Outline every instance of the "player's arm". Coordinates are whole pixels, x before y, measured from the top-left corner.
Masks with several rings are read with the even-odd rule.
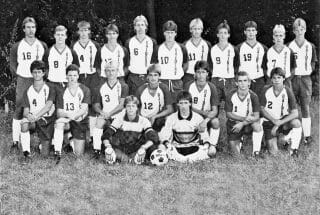
[[[90,103],[91,105],[91,94],[89,88],[86,87],[82,85],[79,85],[84,87],[81,87],[83,91],[84,95],[83,100],[80,106],[80,108],[77,112],[73,114],[73,119],[78,119],[78,118],[83,116],[87,114],[88,112],[88,107]]]
[[[233,104],[231,100],[232,93],[228,94],[230,95],[227,95],[226,99],[225,104],[226,117],[229,119],[236,121],[243,122],[245,119],[246,118],[233,113],[232,111],[233,109]]]
[[[165,109],[152,117],[156,118],[155,119],[159,118],[164,117],[172,113],[173,113],[173,108],[172,104],[168,104],[167,106],[166,104],[166,109]]]
[[[159,86],[162,91],[164,95],[164,104],[166,108],[158,113],[154,116],[152,117],[155,119],[167,116],[172,113],[174,112],[173,105],[172,106],[173,102],[172,97],[167,86],[163,84],[159,84]],[[139,95],[138,99],[140,97]]]
[[[17,55],[18,49],[18,47],[19,43],[15,43],[10,50],[10,59],[9,57],[10,64],[9,62],[10,66],[10,70],[12,74],[12,75],[16,76],[17,75],[18,57],[18,53]]]

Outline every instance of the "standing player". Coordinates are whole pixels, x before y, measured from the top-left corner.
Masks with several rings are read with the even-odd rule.
[[[260,153],[261,143],[263,135],[262,128],[260,124],[260,118],[259,114],[260,110],[260,106],[258,96],[254,92],[249,89],[250,85],[250,79],[248,73],[240,71],[236,77],[236,81],[237,89],[229,93],[226,99],[226,106],[225,104],[226,115],[228,119],[227,124],[227,132],[229,140],[230,147],[233,154],[240,154],[241,146],[241,140],[244,134],[252,133],[253,149],[253,156],[258,157]]]
[[[236,53],[239,54],[239,71],[244,71],[248,73],[251,80],[251,84],[250,88],[258,95],[262,90],[265,85],[266,63],[266,59],[267,47],[257,41],[256,37],[257,35],[257,26],[256,22],[252,21],[247,21],[245,25],[244,33],[246,37],[246,41],[240,44],[236,48]]]
[[[194,66],[196,62],[201,60],[209,62],[211,60],[210,57],[211,44],[207,41],[202,38],[201,35],[203,31],[203,23],[201,19],[200,18],[196,18],[191,21],[189,26],[191,34],[191,38],[187,41],[184,44],[187,50],[188,56],[188,69],[185,74],[183,78],[183,82],[185,85],[189,82],[194,80]]]
[[[33,84],[26,90],[24,94],[22,106],[24,109],[23,117],[21,124],[22,124],[21,135],[21,143],[24,156],[28,160],[30,157],[30,134],[29,130],[33,130],[37,131],[40,141],[41,146],[40,151],[44,156],[48,156],[49,152],[49,145],[53,135],[55,115],[54,116],[55,107],[54,105],[56,96],[53,87],[50,87],[44,80],[46,73],[45,68],[46,70],[45,62],[37,60],[32,62],[30,68],[33,78]]]
[[[208,128],[210,138],[213,145],[216,146],[218,142],[220,130],[218,115],[218,105],[219,103],[218,94],[215,86],[210,82],[208,80],[211,75],[210,67],[207,61],[197,61],[194,66],[195,74],[195,81],[191,82],[186,86],[186,90],[191,94],[192,98],[192,110],[197,113],[201,115],[204,119],[200,125],[201,130],[204,130]]]
[[[296,63],[293,52],[284,44],[285,34],[285,30],[284,26],[280,24],[281,25],[275,25],[274,29],[273,30],[273,35],[274,45],[270,48],[268,49],[267,56],[267,74],[268,78],[270,78],[270,74],[273,68],[279,67],[282,68],[285,73],[285,84],[289,87],[291,88],[291,81],[292,77],[295,73]]]
[[[144,15],[139,15],[134,20],[134,28],[136,35],[126,41],[126,45],[125,45],[129,52],[130,56],[129,71],[127,83],[128,83],[129,89],[130,94],[134,94],[137,88],[147,82],[146,77],[147,69],[151,63],[155,63],[157,60],[156,53],[157,55],[157,44],[155,40],[146,35],[147,30],[148,26],[148,22]]]
[[[165,122],[165,117],[173,112],[172,100],[171,95],[167,86],[159,81],[161,74],[161,67],[157,64],[153,64],[148,68],[147,73],[147,77],[148,83],[145,84],[139,87],[136,93],[137,98],[139,99],[142,106],[140,110],[140,114],[144,117],[148,118],[152,125],[154,130],[160,131],[163,126]]]
[[[139,100],[133,95],[126,97],[124,104],[125,110],[117,115],[111,125],[107,128],[102,137],[103,142],[106,148],[105,151],[106,159],[107,163],[112,164],[116,159],[124,162],[129,162],[133,159],[136,164],[141,164],[147,160],[154,149],[156,149],[159,141],[158,134],[151,127],[149,120],[139,115]]]
[[[49,68],[48,73],[48,80],[55,86],[57,93],[62,92],[67,82],[66,75],[66,70],[67,66],[71,64],[75,64],[79,66],[78,55],[66,45],[67,34],[67,30],[64,26],[60,25],[55,28],[55,35],[54,33],[55,40],[55,44],[45,53],[44,60],[48,67]]]
[[[100,80],[99,74],[100,74],[101,57],[100,56],[100,47],[98,43],[90,39],[91,30],[90,29],[90,23],[85,21],[78,22],[78,28],[79,40],[74,44],[73,44],[72,48],[77,54],[80,65],[80,71],[79,82],[85,85],[89,88],[92,93],[95,87],[96,88]],[[93,133],[93,129],[96,123],[96,118],[93,112],[91,106],[89,109],[89,121],[90,135],[92,139]]]
[[[239,56],[235,54],[235,50],[233,46],[227,41],[230,36],[230,27],[225,20],[224,22],[218,25],[217,30],[217,36],[219,40],[218,44],[214,45],[211,50],[211,58],[213,67],[212,70],[212,81],[216,87],[218,92],[219,98],[220,101],[225,99],[226,96],[229,91],[235,88],[235,81],[234,83],[235,71],[234,66],[238,65],[238,61],[237,56]]]
[[[170,20],[163,24],[163,29],[165,40],[159,47],[158,52],[158,61],[162,72],[161,77],[161,81],[169,87],[169,91],[173,94],[172,95],[174,102],[178,93],[183,90],[183,84],[182,80],[181,80],[188,68],[188,64],[187,53],[186,49],[183,45],[176,42],[175,38],[177,34],[177,26],[175,22]]]
[[[87,123],[88,105],[91,104],[91,97],[89,88],[83,85],[78,82],[79,76],[79,66],[72,64],[66,68],[67,81],[68,79],[67,87],[59,94],[56,105],[57,111],[57,118],[54,131],[54,137],[52,143],[54,146],[55,154],[57,159],[57,163],[59,163],[61,158],[61,153],[64,134],[64,129],[68,130],[70,129],[73,137],[74,149],[75,154],[79,155],[83,154],[84,150],[85,141],[86,135]]]
[[[192,97],[190,93],[186,91],[183,91],[178,94],[177,99],[177,103],[178,111],[169,115],[164,126],[159,134],[160,139],[161,143],[160,147],[164,144],[167,148],[167,152],[170,159],[175,160],[181,162],[192,162],[207,159],[215,155],[216,151],[215,145],[210,141],[206,127],[204,130],[200,129],[200,125],[203,121],[201,115],[193,111],[192,110]]]
[[[13,141],[12,150],[18,150],[18,143],[20,139],[22,112],[23,111],[21,106],[23,99],[23,94],[27,89],[33,82],[32,75],[30,71],[30,67],[31,63],[35,60],[42,60],[44,54],[47,48],[46,44],[35,37],[36,29],[36,22],[34,18],[30,17],[26,17],[23,21],[22,26],[25,36],[22,40],[14,44],[10,50],[10,69],[13,75],[17,76],[16,93],[16,109],[13,116],[12,129],[12,135]]]
[[[291,89],[284,85],[284,82],[286,75],[285,71],[279,67],[273,68],[270,74],[272,86],[266,87],[261,97],[261,109],[264,119],[263,126],[267,143],[268,148],[270,153],[274,154],[278,152],[277,139],[278,133],[282,133],[287,134],[284,139],[291,143],[290,155],[294,156],[298,156],[298,150],[301,138],[302,131],[301,124],[298,118],[298,112],[296,103],[295,98]]]
[[[101,49],[101,71],[103,71],[105,67],[105,65],[109,63],[111,61],[117,64],[117,66],[118,76],[119,80],[124,82],[125,77],[128,73],[129,59],[130,61],[128,52],[126,48],[121,46],[117,41],[119,35],[119,31],[117,26],[114,24],[109,24],[105,29],[105,34],[107,38],[107,42]],[[105,73],[101,73],[101,77],[105,77]]]
[[[289,43],[289,47],[294,53],[296,60],[297,67],[295,71],[295,74],[292,80],[292,88],[295,95],[301,107],[302,121],[302,126],[304,137],[304,143],[309,144],[312,142],[311,131],[310,105],[312,92],[312,83],[310,75],[315,68],[315,64],[317,60],[316,52],[314,44],[311,43],[305,39],[306,23],[303,19],[299,18],[294,21],[293,26],[293,31],[295,35],[295,40]]]
[[[111,62],[106,65],[105,71],[107,79],[97,88],[93,92],[92,101],[93,109],[98,115],[95,126],[93,130],[93,146],[95,154],[95,158],[98,159],[101,152],[101,137],[103,133],[103,129],[105,125],[109,126],[110,125],[115,114],[121,111],[123,108],[125,98],[128,96],[128,86],[124,82],[120,82],[117,78],[118,72],[116,63]]]

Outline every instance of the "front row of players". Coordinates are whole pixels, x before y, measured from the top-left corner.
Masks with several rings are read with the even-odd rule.
[[[111,63],[106,66],[106,78],[91,94],[89,89],[78,82],[79,74],[79,68],[75,65],[68,66],[66,70],[67,84],[66,88],[57,93],[56,87],[45,82],[45,64],[41,61],[34,61],[31,65],[31,71],[33,78],[33,83],[25,93],[23,105],[24,113],[21,138],[22,149],[26,160],[30,160],[30,129],[36,129],[40,140],[40,153],[46,156],[50,153],[50,141],[54,147],[57,162],[60,162],[65,130],[70,130],[72,138],[70,142],[75,154],[81,155],[84,151],[88,122],[87,117],[90,105],[98,115],[93,134],[93,145],[96,159],[101,153],[101,146],[104,145],[106,162],[111,163],[117,161],[133,161],[138,164],[155,157],[154,152],[161,153],[170,159],[183,162],[190,162],[206,159],[215,155],[220,132],[218,116],[218,108],[219,100],[215,86],[207,80],[210,76],[209,64],[205,61],[198,61],[195,65],[195,80],[186,85],[186,90],[179,93],[175,102],[171,98],[168,87],[159,81],[161,74],[160,67],[156,64],[150,66],[147,71],[148,82],[137,89],[136,96],[128,95],[128,86],[117,78],[116,66]],[[236,154],[240,153],[243,135],[252,131],[253,145],[253,156],[259,156],[264,130],[267,147],[272,154],[277,152],[277,138],[280,132],[286,134],[284,138],[287,143],[291,143],[290,155],[297,155],[302,132],[294,96],[290,89],[284,86],[285,74],[281,68],[276,68],[271,71],[271,79],[272,85],[266,87],[260,97],[260,103],[257,95],[249,90],[250,80],[247,72],[239,72],[236,78],[236,88],[227,95],[225,106],[227,118],[227,132],[231,151]],[[173,112],[175,104],[178,111]]]

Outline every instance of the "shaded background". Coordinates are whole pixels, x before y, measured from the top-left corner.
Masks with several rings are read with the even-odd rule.
[[[25,37],[21,27],[22,20],[27,16],[33,16],[38,23],[36,36],[41,40],[45,41],[49,47],[54,43],[53,32],[55,27],[59,24],[65,25],[68,29],[68,44],[77,39],[76,30],[77,21],[86,20],[92,23],[92,38],[102,44],[106,42],[103,32],[103,28],[110,23],[114,23],[118,25],[120,31],[119,42],[124,43],[126,39],[134,35],[133,26],[133,19],[138,15],[143,14],[149,19],[149,35],[157,39],[158,43],[163,43],[162,24],[169,19],[174,20],[178,26],[177,42],[182,42],[190,37],[189,23],[193,18],[200,17],[204,22],[204,28],[203,37],[213,44],[217,42],[215,28],[222,20],[227,20],[231,28],[230,42],[234,45],[244,41],[243,26],[246,21],[253,20],[258,23],[258,40],[269,47],[272,45],[272,29],[275,24],[284,24],[287,30],[285,42],[293,41],[292,23],[296,17],[303,17],[307,23],[307,29],[306,38],[319,47],[320,18],[319,13],[320,0],[227,0],[134,0],[71,0],[67,1],[59,0],[1,0],[0,21],[1,28],[0,35],[0,107],[6,99],[13,102],[14,96],[15,80],[9,70],[9,50],[13,43]],[[317,86],[318,74],[313,74],[314,86]],[[318,87],[313,92],[318,95]]]

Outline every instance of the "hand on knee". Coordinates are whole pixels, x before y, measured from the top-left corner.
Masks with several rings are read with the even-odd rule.
[[[210,147],[209,145],[208,152],[208,156],[210,157],[214,157],[216,153],[216,147],[212,145]]]

